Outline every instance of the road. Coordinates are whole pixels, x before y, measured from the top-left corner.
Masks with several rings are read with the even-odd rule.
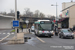
[[[11,39],[15,35],[14,32],[11,33],[12,28],[11,30],[0,30],[0,41],[2,41],[2,39],[7,40]],[[6,39],[4,39],[5,37],[7,37]],[[9,36],[8,36],[9,35]],[[8,37],[7,36],[8,36]]]
[[[54,36],[50,38],[51,37],[38,37],[33,34],[26,34],[25,37],[31,37],[31,39],[27,40],[29,41],[24,43],[26,44],[19,44],[13,45],[9,45],[5,44],[7,45],[2,45],[1,43],[1,47],[2,47],[0,50],[75,50],[75,39],[61,39],[57,36]]]

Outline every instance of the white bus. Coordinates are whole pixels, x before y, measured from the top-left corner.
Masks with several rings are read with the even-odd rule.
[[[48,20],[39,20],[35,22],[34,21],[35,27],[35,35],[40,36],[46,36],[50,37],[54,35],[54,23],[52,21]]]

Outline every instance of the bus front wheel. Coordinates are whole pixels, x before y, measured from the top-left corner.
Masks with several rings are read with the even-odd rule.
[[[49,37],[51,37],[50,35]]]

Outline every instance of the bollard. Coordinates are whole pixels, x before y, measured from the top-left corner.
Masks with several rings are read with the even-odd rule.
[[[17,29],[17,33],[19,33],[19,29]]]
[[[27,42],[27,37],[24,37],[24,41]]]

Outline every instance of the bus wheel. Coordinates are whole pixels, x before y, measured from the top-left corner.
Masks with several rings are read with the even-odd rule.
[[[50,36],[49,36],[50,38],[52,37]]]

